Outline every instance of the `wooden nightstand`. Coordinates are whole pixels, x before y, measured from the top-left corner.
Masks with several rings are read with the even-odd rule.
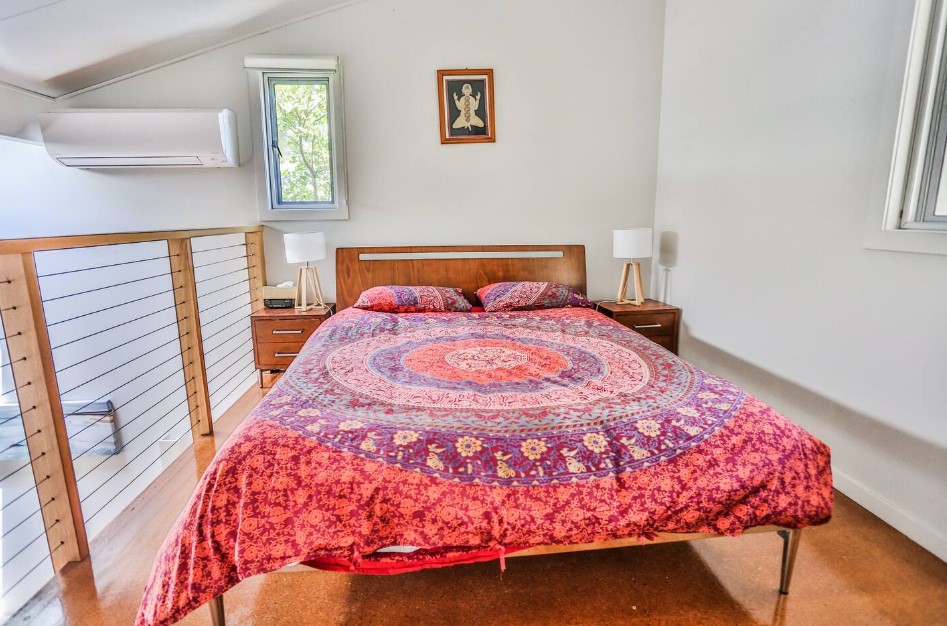
[[[677,355],[681,308],[648,299],[641,306],[604,302],[597,303],[597,310],[645,336]]]
[[[330,313],[323,310],[298,311],[291,309],[261,309],[250,315],[252,332],[255,366],[262,374],[262,370],[285,370],[299,352],[307,340],[321,323],[329,317]],[[329,310],[334,312],[334,304],[329,304]]]

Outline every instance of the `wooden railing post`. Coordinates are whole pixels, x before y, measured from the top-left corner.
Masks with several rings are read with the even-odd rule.
[[[199,310],[190,239],[171,239],[168,243],[177,318],[192,433],[195,440],[201,435],[209,435],[213,433],[213,424],[204,358]]]
[[[263,231],[245,233],[249,279],[251,310],[256,311],[263,308],[263,299],[262,290],[265,283],[265,263],[263,237]]]
[[[55,371],[36,270],[32,253],[0,255],[0,310],[7,339],[7,345],[30,457],[53,566],[57,572],[68,562],[81,560],[90,554]]]

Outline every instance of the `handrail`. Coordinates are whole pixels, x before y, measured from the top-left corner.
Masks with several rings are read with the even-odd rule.
[[[162,231],[150,231],[76,235],[33,238],[7,239],[0,240],[0,254],[19,254],[39,251],[144,242],[167,240],[177,240],[216,235],[247,233],[262,233],[263,225]]]

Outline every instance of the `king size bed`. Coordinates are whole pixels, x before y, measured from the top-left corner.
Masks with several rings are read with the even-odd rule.
[[[766,531],[780,531],[784,538],[781,592],[787,592],[800,528],[828,522],[833,507],[829,451],[825,445],[731,383],[699,369],[594,310],[580,306],[496,312],[387,313],[350,308],[363,290],[381,285],[432,285],[456,287],[470,300],[481,286],[504,281],[547,281],[585,292],[585,262],[583,246],[477,246],[473,247],[349,248],[337,252],[339,312],[319,328],[280,380],[219,451],[159,552],[136,622],[153,626],[172,624],[206,602],[216,623],[223,624],[223,593],[245,578],[297,564],[342,572],[392,574],[499,558],[503,568],[507,557]]]

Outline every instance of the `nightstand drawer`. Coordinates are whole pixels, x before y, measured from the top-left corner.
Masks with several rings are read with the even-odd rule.
[[[634,313],[636,314],[625,315],[617,314],[614,319],[620,323],[648,337],[655,337],[667,335],[673,335],[675,332],[675,319],[676,317],[674,313]]]
[[[301,346],[322,322],[317,319],[255,319],[254,324],[254,335],[258,343],[278,343],[299,342]]]
[[[676,343],[674,335],[666,335],[662,336],[650,336],[649,339],[653,342],[673,352],[677,351],[676,350]]]
[[[280,343],[258,343],[255,347],[256,366],[260,369],[285,369],[299,353],[305,343],[305,339],[300,341]]]

